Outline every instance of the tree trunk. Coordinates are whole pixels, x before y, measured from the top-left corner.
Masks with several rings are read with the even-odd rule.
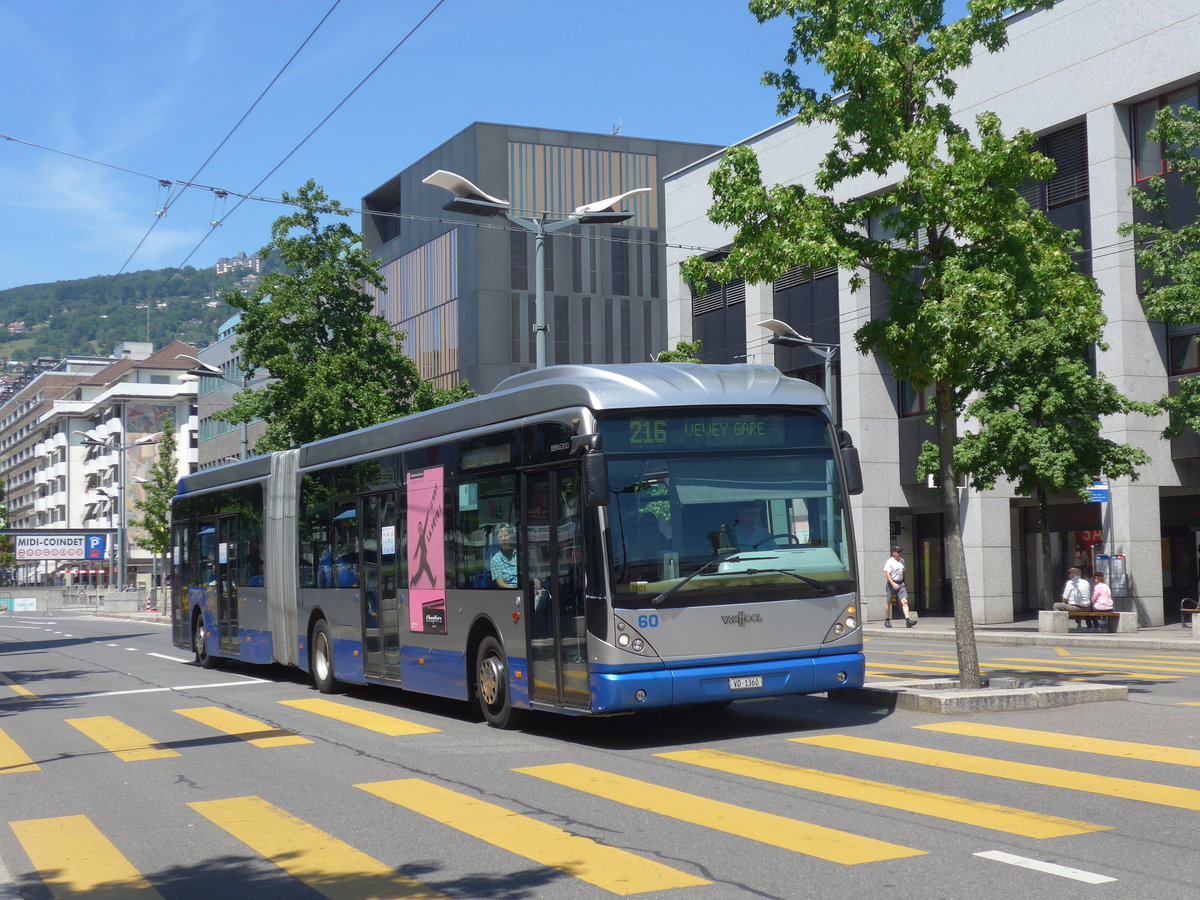
[[[1036,493],[1038,502],[1040,541],[1041,545],[1042,579],[1043,589],[1050,595],[1050,604],[1046,609],[1052,609],[1055,597],[1055,585],[1052,568],[1050,530],[1048,520],[1048,500],[1045,488],[1039,486]]]
[[[957,417],[952,400],[952,390],[944,380],[939,380],[935,385],[936,421],[946,554],[945,561],[952,585],[956,641],[960,676],[960,686],[964,689],[979,689],[981,683],[970,596],[969,582],[963,542],[958,489],[953,463],[953,453],[957,437]]]

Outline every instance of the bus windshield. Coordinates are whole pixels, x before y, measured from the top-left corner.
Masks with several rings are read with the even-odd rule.
[[[669,607],[834,596],[854,590],[853,566],[831,427],[819,414],[800,411],[728,414],[693,413],[611,418],[601,421],[612,495],[608,508],[610,578],[615,606],[626,608]]]

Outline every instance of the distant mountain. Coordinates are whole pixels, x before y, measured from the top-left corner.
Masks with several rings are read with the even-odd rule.
[[[59,358],[72,354],[105,356],[123,341],[152,341],[157,349],[177,339],[199,347],[215,341],[217,328],[233,311],[220,297],[224,292],[237,287],[245,275],[244,271],[215,275],[215,268],[199,269],[184,267],[168,279],[171,269],[151,270],[17,287],[0,291],[0,359],[28,360],[46,356]],[[269,259],[263,263],[263,273],[275,267]]]

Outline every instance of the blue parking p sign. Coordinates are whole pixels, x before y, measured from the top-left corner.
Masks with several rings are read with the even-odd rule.
[[[85,559],[92,560],[103,560],[105,557],[107,535],[88,535],[86,539],[85,552]]]

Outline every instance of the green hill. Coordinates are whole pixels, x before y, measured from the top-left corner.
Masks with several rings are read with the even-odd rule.
[[[0,359],[29,360],[43,356],[60,358],[71,354],[107,356],[120,341],[152,341],[157,349],[177,339],[200,347],[215,341],[217,327],[233,312],[220,298],[222,292],[234,288],[243,273],[215,274],[215,270],[184,267],[168,279],[171,269],[151,270],[17,287],[0,291]],[[12,332],[10,324],[24,322],[24,333]],[[272,266],[268,259],[263,272]]]

